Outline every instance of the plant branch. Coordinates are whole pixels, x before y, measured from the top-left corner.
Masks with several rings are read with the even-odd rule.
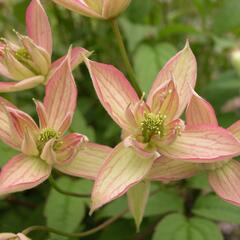
[[[24,233],[22,234],[26,235],[34,231],[41,231],[45,232],[54,233],[58,235],[69,237],[83,237],[91,235],[105,228],[113,223],[119,219],[123,216],[128,212],[128,209],[126,209],[117,215],[109,219],[96,227],[91,229],[84,232],[76,233],[69,233],[52,228],[44,226],[34,226],[27,228],[21,232]]]
[[[117,19],[112,19],[110,20],[111,22],[112,28],[115,35],[116,39],[119,49],[123,62],[129,77],[129,79],[132,85],[136,91],[140,98],[142,96],[142,92],[136,80],[134,71],[131,65],[123,39],[121,33]]]
[[[48,178],[49,182],[54,189],[58,192],[62,194],[74,197],[84,198],[88,198],[92,195],[88,194],[85,194],[70,192],[64,190],[59,187],[54,179],[52,175],[50,175],[49,180]]]

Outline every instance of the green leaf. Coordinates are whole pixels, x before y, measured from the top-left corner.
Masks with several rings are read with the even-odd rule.
[[[155,46],[151,46],[147,44],[141,44],[137,49],[133,57],[134,66],[138,81],[142,90],[146,93],[149,91],[158,73],[167,61],[176,53],[176,49],[173,45],[166,43],[160,43]]]
[[[227,222],[236,224],[240,224],[240,208],[236,206],[230,204],[224,201],[218,197],[214,195],[211,194],[206,196],[200,196],[202,197],[198,198],[195,204],[193,209],[193,213],[199,216],[205,217],[214,220]]]
[[[0,167],[1,167],[9,160],[15,155],[19,153],[18,152],[6,145],[2,142],[0,141]]]
[[[204,173],[201,173],[187,180],[187,186],[194,189],[207,189],[209,188],[208,179],[207,173],[203,172]]]
[[[67,196],[59,193],[53,189],[50,192],[45,208],[45,215],[47,219],[47,226],[55,228],[67,232],[71,232],[75,231],[78,226],[79,226],[85,215],[86,206],[89,202],[84,198],[79,198]],[[73,192],[89,193],[92,185],[90,181],[80,180],[75,181],[67,177],[61,177],[56,183],[63,189]],[[63,240],[68,238],[57,236],[51,233],[51,240]]]
[[[88,125],[84,117],[79,109],[76,109],[73,120],[71,126],[71,131],[80,133],[85,135],[92,141],[96,140],[95,139],[95,133],[93,128],[89,126]]]
[[[152,240],[163,240],[161,239],[168,240],[223,240],[223,237],[217,226],[212,222],[208,220],[200,218],[195,217],[188,220],[184,215],[178,214],[172,214],[165,217],[157,226]]]

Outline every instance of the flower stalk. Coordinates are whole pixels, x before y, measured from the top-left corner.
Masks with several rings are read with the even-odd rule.
[[[57,184],[55,180],[51,174],[48,179],[48,180],[52,187],[53,188],[58,192],[61,194],[74,197],[83,198],[88,198],[92,196],[89,194],[85,194],[77,193],[66,191],[60,188]]]
[[[112,19],[110,20],[111,22],[112,28],[117,42],[119,49],[124,65],[129,77],[129,80],[136,91],[139,97],[143,96],[142,95],[142,92],[140,88],[138,83],[137,83],[134,71],[129,59],[127,52],[122,36],[117,19]]]

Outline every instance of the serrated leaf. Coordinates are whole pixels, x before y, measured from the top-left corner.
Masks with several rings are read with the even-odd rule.
[[[155,232],[153,236],[153,240],[160,240],[164,239],[165,240],[223,240],[223,237],[217,226],[212,222],[208,220],[200,218],[195,217],[188,220],[184,215],[178,214],[171,214],[164,218],[157,226]]]
[[[75,231],[80,224],[84,217],[86,212],[86,207],[88,200],[84,198],[80,198],[72,197],[58,193],[53,188],[50,192],[45,208],[45,215],[47,219],[47,226],[52,227],[58,229],[64,229],[65,232],[71,232]],[[61,188],[71,192],[78,192],[85,193],[90,191],[92,185],[89,181],[81,180],[73,180],[67,177],[62,177],[56,181]],[[64,240],[68,238],[59,236],[52,234],[51,233],[51,240]]]
[[[211,194],[206,196],[200,196],[202,197],[198,198],[195,204],[193,209],[193,213],[199,216],[205,217],[214,220],[227,222],[235,224],[240,224],[240,208],[236,206],[230,204],[224,201],[218,197],[214,195]]]

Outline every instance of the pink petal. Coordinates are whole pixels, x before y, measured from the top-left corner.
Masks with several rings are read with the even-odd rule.
[[[148,181],[142,181],[134,186],[127,192],[129,209],[130,209],[132,215],[133,215],[137,229],[138,232],[143,219],[145,210],[147,203],[150,191],[150,182]]]
[[[21,154],[12,158],[2,169],[0,176],[0,195],[4,195],[9,193],[21,191],[29,189],[34,187],[38,185],[44,181],[48,178],[51,172],[51,167],[38,158],[30,157]]]
[[[187,42],[184,49],[177,53],[174,57],[170,59],[159,73],[150,91],[147,101],[148,105],[152,106],[153,94],[158,87],[167,82],[173,77],[175,81],[176,86],[179,97],[179,106],[178,111],[175,117],[178,118],[182,114],[190,99],[192,95],[192,91],[191,87],[194,88],[196,82],[197,66],[195,57],[190,47],[188,42]]]
[[[52,165],[57,162],[57,158],[56,153],[54,149],[54,144],[56,143],[56,139],[50,139],[44,146],[40,156],[42,160],[44,160],[47,164]]]
[[[10,79],[12,79],[13,78],[5,66],[0,62],[0,75],[1,75]]]
[[[185,161],[200,163],[210,163],[219,160],[224,160],[230,157],[239,155],[239,143],[235,137],[228,131],[220,127],[211,127],[207,125],[201,125],[201,126],[189,128],[182,132],[176,139],[172,144],[168,145],[159,144],[158,147],[160,153],[167,157],[174,159],[181,159]]]
[[[23,234],[22,233],[18,233],[17,235],[19,239],[20,240],[32,240],[30,239]]]
[[[35,103],[36,107],[37,115],[38,113],[39,123],[40,129],[47,128],[47,126],[48,120],[46,111],[44,106],[41,102],[34,99],[33,99]]]
[[[71,55],[71,59],[70,63],[71,65],[71,69],[74,70],[79,64],[83,62],[84,58],[84,56],[86,57],[90,56],[91,53],[85,49],[84,48],[76,47],[72,49]],[[67,56],[64,56],[60,58],[59,59],[52,63],[51,70],[49,76],[50,79],[51,77],[57,69],[62,63],[66,57]]]
[[[9,233],[0,233],[0,240],[4,240],[15,239],[16,235],[17,234]]]
[[[8,92],[12,92],[21,91],[33,88],[44,82],[44,80],[45,80],[43,76],[37,76],[16,82],[0,82],[0,93]]]
[[[164,85],[165,86],[161,86],[153,93],[152,100],[152,104],[151,108],[152,112],[156,113],[157,114],[159,113],[166,116],[166,122],[173,120],[175,116],[179,106],[179,101],[178,94],[176,90],[175,85],[173,81],[170,81],[170,82]]]
[[[87,6],[84,2],[83,0],[52,0],[56,3],[63,6],[64,7],[78,13],[83,15],[86,16],[99,18],[103,18],[102,16],[92,9]]]
[[[83,177],[89,179],[95,179],[99,171],[103,164],[103,162],[109,154],[111,152],[111,148],[110,148],[106,146],[93,143],[85,143],[83,144],[82,144],[78,153],[76,157],[70,163],[63,165],[55,165],[54,167],[60,171],[66,174],[79,177]]]
[[[10,121],[8,113],[6,109],[7,106],[16,107],[6,100],[0,97],[0,139],[5,143],[18,150],[21,148],[20,144],[15,141],[17,140],[13,137],[14,135],[12,129],[11,121]]]
[[[49,81],[46,87],[46,92],[44,100],[44,104],[48,117],[48,126],[58,131],[61,127],[65,120],[68,115],[71,115],[71,120],[75,110],[77,98],[77,88],[73,77],[71,72],[70,63],[70,52],[69,54],[62,63],[61,65],[54,74]],[[72,122],[69,120],[69,124]],[[69,125],[65,127],[66,129]]]
[[[122,143],[116,146],[110,155],[108,156],[99,172],[99,173],[95,182],[92,194],[92,202],[91,213],[105,204],[121,196],[129,190],[129,188],[137,184],[143,179],[150,169],[152,165],[155,158],[146,158],[138,155],[132,147],[127,147]]]
[[[50,26],[48,18],[44,9],[41,4],[40,0],[32,0],[29,6],[28,7],[26,14],[26,22],[28,35],[32,38],[37,45],[40,46],[46,50],[50,55],[51,57],[52,51],[52,39],[51,26]]]
[[[218,123],[215,112],[213,108],[210,103],[209,103],[198,95],[197,93],[193,91],[193,95],[191,99],[190,103],[187,108],[186,115],[186,120],[187,124],[195,126],[204,124],[209,125],[218,126]]]
[[[240,121],[238,121],[236,122],[229,127],[228,129],[239,141],[240,139]]]
[[[103,11],[102,15],[103,15],[105,19],[113,18],[116,17],[127,8],[131,1],[132,0],[122,0],[114,1],[110,0],[107,0],[103,1]]]
[[[21,150],[25,155],[32,156],[38,156],[39,152],[37,146],[35,136],[33,136],[32,132],[30,132],[28,128],[25,128],[24,131],[24,136],[23,141],[21,146]]]
[[[151,169],[148,174],[147,178],[152,180],[167,181],[175,181],[188,178],[191,177],[197,173],[199,169],[197,165],[198,164],[185,162],[181,160],[175,160],[162,156],[157,159],[154,163]]]
[[[135,91],[122,73],[114,67],[110,65],[103,64],[88,60],[85,60],[90,73],[93,83],[95,89],[99,99],[102,104],[106,110],[116,123],[120,125],[124,130],[129,128],[127,120],[125,114],[125,112],[130,104],[134,104],[133,105],[139,101],[139,99]]]
[[[240,206],[240,187],[239,189],[240,183],[240,163],[237,161],[233,160],[229,162],[224,166],[223,167],[210,172],[209,175],[209,182],[215,192],[222,198],[226,201],[235,205]]]

